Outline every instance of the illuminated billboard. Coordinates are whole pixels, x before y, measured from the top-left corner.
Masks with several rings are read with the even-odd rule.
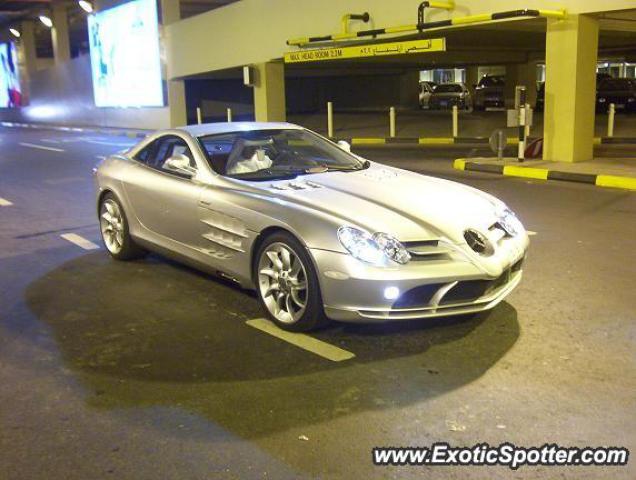
[[[161,70],[156,0],[135,0],[89,16],[88,23],[92,76],[95,104],[99,107],[148,107],[164,105]]]
[[[19,73],[16,48],[13,42],[7,43],[0,43],[0,108],[10,108],[22,106],[22,97],[19,77]]]

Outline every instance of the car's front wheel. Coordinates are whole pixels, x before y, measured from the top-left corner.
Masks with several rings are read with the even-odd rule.
[[[285,232],[277,232],[267,237],[260,246],[255,256],[255,277],[258,295],[270,318],[281,328],[291,331],[308,331],[324,325],[329,322],[324,314],[322,300],[316,271],[306,249],[291,235]]]
[[[100,230],[104,244],[112,257],[118,260],[131,260],[137,258],[142,257],[146,252],[134,242],[129,233],[129,229],[127,219],[122,206],[118,199],[111,193],[107,193],[103,198],[101,202],[99,212]]]

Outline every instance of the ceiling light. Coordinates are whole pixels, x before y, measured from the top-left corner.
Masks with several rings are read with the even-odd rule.
[[[51,18],[46,15],[41,15],[40,14],[39,19],[46,27],[51,28],[53,25]]]
[[[86,12],[88,13],[92,13],[93,11],[93,6],[91,3],[91,2],[84,0],[79,0],[78,3],[81,8]]]
[[[21,34],[20,31],[14,28],[10,28],[9,30],[11,34],[17,38],[20,38]]]

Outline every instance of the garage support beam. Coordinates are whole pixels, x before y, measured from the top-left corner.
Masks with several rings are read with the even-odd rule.
[[[536,65],[533,61],[528,63],[512,64],[506,65],[505,101],[507,108],[514,108],[515,90],[516,86],[526,86],[526,102],[534,108],[536,97]]]
[[[167,99],[169,111],[169,117],[170,127],[175,127],[182,126],[187,124],[187,112],[185,90],[185,82],[182,80],[167,80]],[[180,0],[161,0],[160,5],[162,27],[180,20]],[[170,78],[169,71],[166,78]]]
[[[284,64],[281,62],[267,62],[254,65],[255,72],[254,101],[255,121],[286,121],[285,79]]]
[[[466,74],[465,83],[467,87],[471,93],[471,95],[475,95],[475,86],[479,80],[479,66],[475,65],[471,65],[466,67]]]
[[[593,159],[593,144],[595,111],[596,71],[599,27],[597,19],[583,15],[573,15],[564,20],[548,20],[546,38],[546,71],[543,157],[547,160],[573,162]]]
[[[403,73],[400,78],[400,105],[413,108],[417,108],[419,104],[419,80],[420,76],[419,69],[412,69]]]
[[[21,37],[17,47],[21,50],[21,54],[24,70],[28,76],[37,69],[37,57],[35,37],[35,26],[33,20],[26,20],[21,22],[20,27]]]
[[[51,30],[54,60],[57,65],[69,61],[71,57],[70,52],[70,43],[68,23],[68,14],[66,4],[62,2],[54,2],[52,5],[52,18],[53,26]]]

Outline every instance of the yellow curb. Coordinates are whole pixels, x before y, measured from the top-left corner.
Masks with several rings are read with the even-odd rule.
[[[421,144],[453,144],[455,139],[447,137],[433,138],[422,137],[418,139],[418,143]]]
[[[607,175],[597,175],[595,185],[603,187],[611,187],[632,190],[636,190],[636,178],[632,177],[626,177]]]
[[[547,180],[549,170],[537,168],[512,166],[508,165],[503,167],[503,175],[536,179]]]
[[[386,141],[385,138],[352,138],[351,141],[352,145],[367,144],[385,144]]]
[[[453,163],[453,168],[456,169],[461,170],[465,170],[466,159],[455,159]]]

